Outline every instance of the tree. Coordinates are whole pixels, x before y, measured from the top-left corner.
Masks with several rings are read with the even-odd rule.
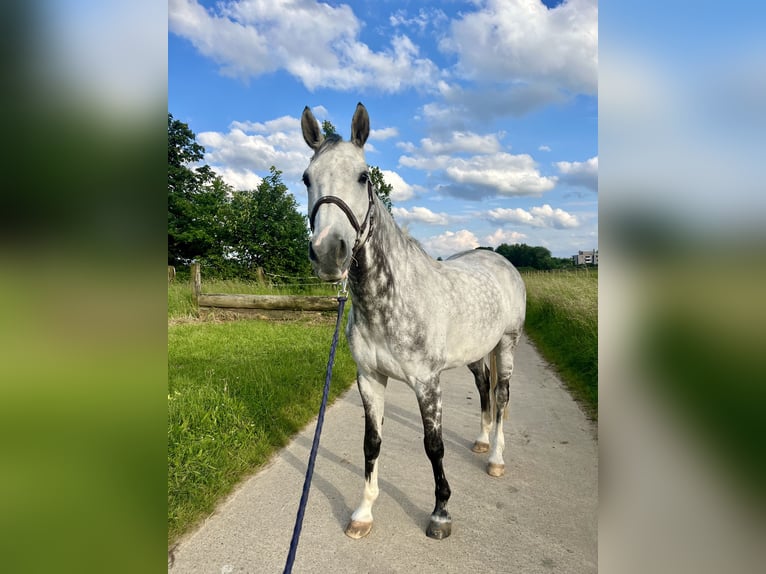
[[[325,138],[326,138],[332,135],[337,135],[337,131],[334,125],[328,120],[324,120],[321,127]]]
[[[519,244],[509,245],[504,243],[497,247],[495,251],[505,257],[515,266],[519,268],[529,268],[541,270],[547,270],[555,267],[550,251],[546,248],[541,246],[529,246],[525,244]]]
[[[222,249],[223,221],[223,211],[230,188],[223,181],[209,166],[204,165],[194,168],[189,166],[204,160],[204,147],[197,143],[195,134],[188,125],[176,119],[169,112],[168,117],[168,265],[187,264],[195,259],[220,255]]]
[[[387,184],[381,171],[377,166],[368,166],[370,169],[370,180],[374,191],[390,213],[392,212],[392,202],[390,197],[393,187],[391,184]]]
[[[307,253],[309,237],[307,218],[299,213],[295,199],[288,191],[281,178],[282,172],[272,165],[269,175],[265,177],[255,190],[233,192],[226,211],[226,246],[223,266],[236,275],[242,277],[254,278],[259,267],[268,273],[293,276],[309,276],[310,270]]]

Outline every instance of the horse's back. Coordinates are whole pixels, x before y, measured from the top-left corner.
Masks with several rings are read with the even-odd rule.
[[[502,314],[506,316],[508,323],[507,327],[511,330],[520,330],[524,323],[526,307],[526,288],[520,273],[505,257],[493,251],[482,249],[476,249],[459,253],[450,257],[442,263],[447,270],[453,269],[459,273],[468,274],[476,278],[482,283],[482,287],[477,287],[477,296],[484,290],[497,290],[494,296],[502,302]]]

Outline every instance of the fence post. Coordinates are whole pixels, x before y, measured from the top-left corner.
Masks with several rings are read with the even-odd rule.
[[[201,292],[201,274],[200,265],[197,261],[191,264],[190,272],[191,270],[190,277],[191,283],[193,296],[195,303],[198,303],[198,299]]]

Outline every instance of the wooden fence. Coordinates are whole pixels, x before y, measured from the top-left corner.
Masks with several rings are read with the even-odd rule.
[[[201,312],[226,312],[247,315],[272,315],[276,312],[301,312],[306,311],[315,312],[336,311],[338,307],[337,297],[329,296],[270,295],[230,294],[202,293],[201,269],[199,263],[192,263],[190,271],[190,279],[193,296]]]

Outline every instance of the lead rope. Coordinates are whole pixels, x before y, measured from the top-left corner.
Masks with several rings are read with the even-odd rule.
[[[324,417],[328,396],[333,366],[345,304],[347,300],[346,285],[344,281],[337,297],[339,305],[338,313],[327,366],[323,395],[316,426],[301,498],[285,567],[284,574],[291,574],[301,532],[303,519],[308,498]]]

